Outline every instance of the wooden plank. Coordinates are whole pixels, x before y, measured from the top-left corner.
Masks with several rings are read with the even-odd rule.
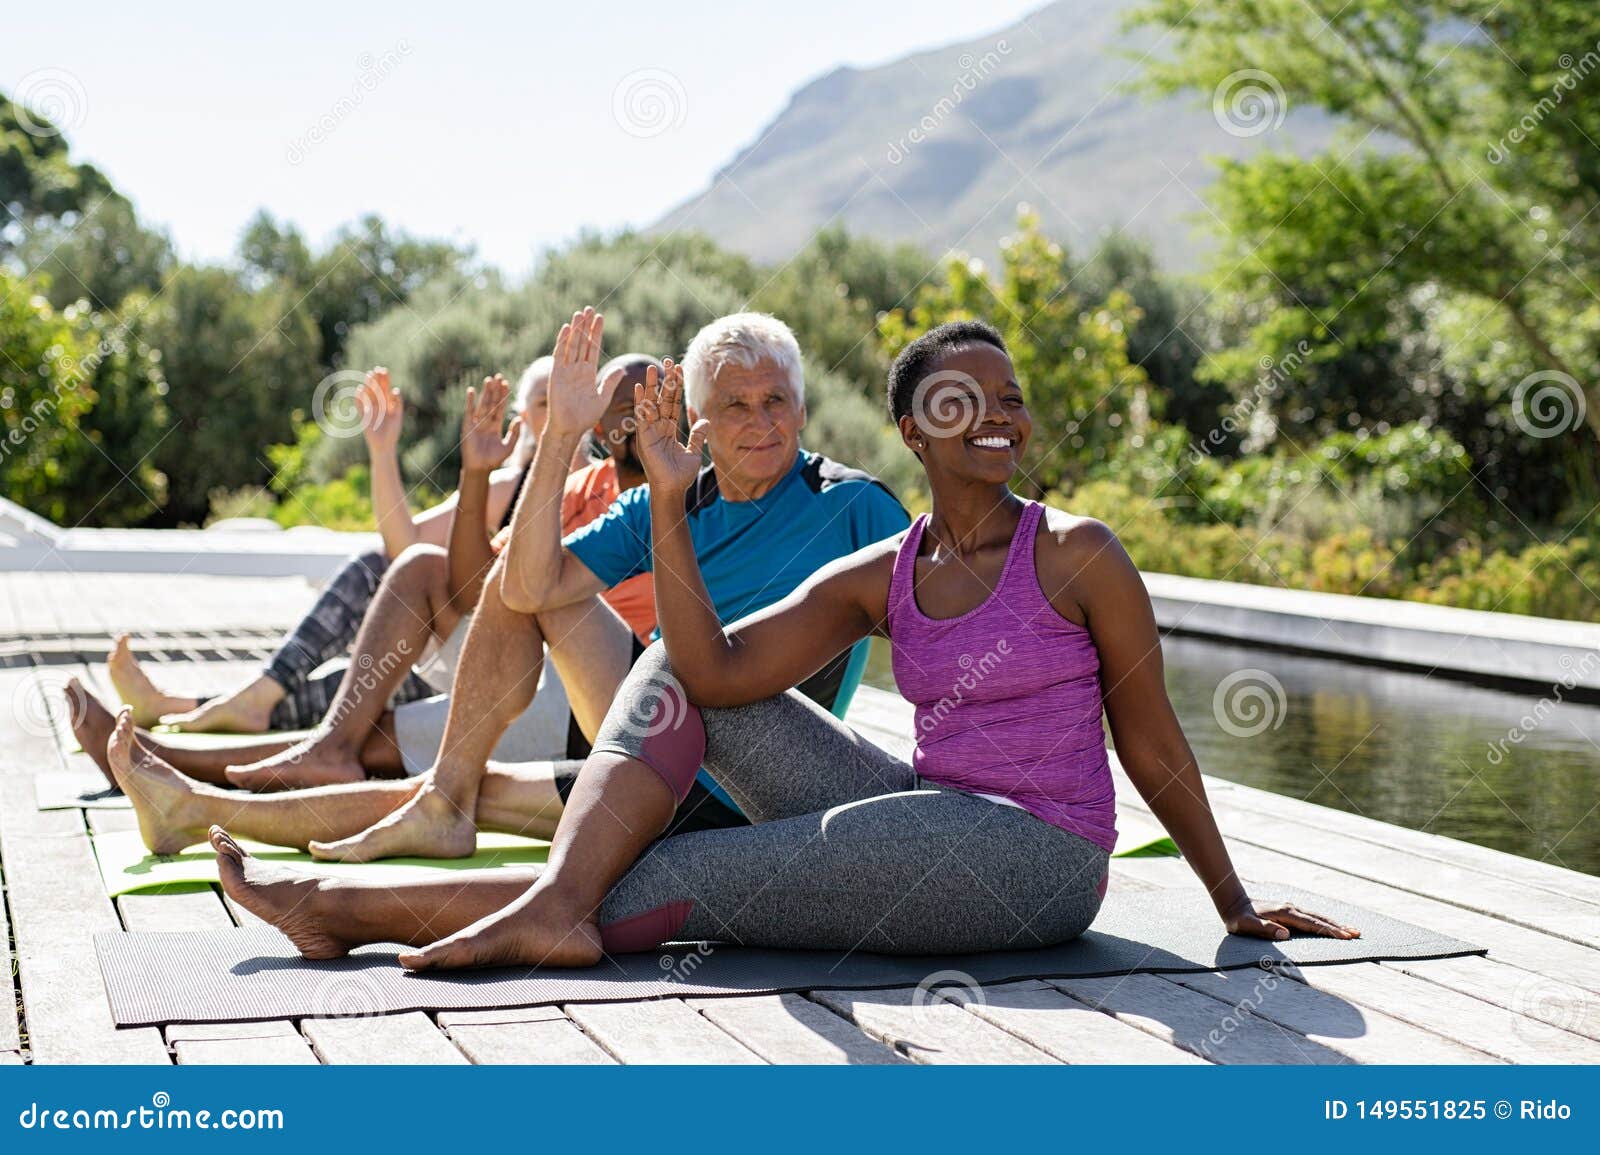
[[[615,1060],[586,1035],[555,1006],[480,1012],[440,1013],[439,1026],[472,1063],[484,1065],[532,1065],[614,1064]]]
[[[137,817],[133,809],[112,809],[94,808],[83,811],[92,834],[132,831],[137,829]]]
[[[1347,901],[1487,948],[1499,960],[1600,994],[1600,952],[1566,939],[1544,934],[1479,912],[1248,843],[1230,841],[1230,855],[1245,879],[1285,882]],[[1167,872],[1188,870],[1180,861],[1152,859],[1123,860],[1117,865],[1138,877],[1175,877]]]
[[[4,979],[0,983],[0,999],[4,1005],[0,1009],[0,1053],[21,1051],[20,1025],[17,1013],[17,990],[14,979],[18,967],[10,945],[11,941],[4,886],[4,876],[0,873],[0,946],[3,950],[5,969]]]
[[[1218,1064],[1270,1063],[1275,1064],[1348,1064],[1345,1056],[1282,1026],[1253,1016],[1229,1015],[1229,1008],[1208,997],[1149,973],[1105,978],[1051,979],[1050,984],[1088,1005],[1115,1015],[1118,1019]]]
[[[1401,971],[1600,1042],[1600,998],[1577,986],[1485,957],[1427,960],[1403,960],[1384,962],[1382,966]]]
[[[798,994],[790,993],[779,995],[694,999],[687,1004],[769,1062],[777,1064],[825,1064],[882,1065],[903,1064],[906,1060],[838,1015]]]
[[[1166,975],[1160,977],[1216,999],[1227,1006],[1231,1015],[1254,1015],[1301,1034],[1360,1063],[1479,1064],[1499,1061],[1482,1051],[1470,1048],[1371,1008],[1361,1008],[1331,994],[1272,971],[1255,969],[1224,972]]]
[[[968,1012],[1002,1029],[1063,1062],[1074,1064],[1138,1064],[1203,1065],[1205,1060],[1107,1014],[1091,1008],[1043,982],[1028,980],[982,988],[983,998],[964,1003]]]
[[[1423,858],[1412,852],[1363,840],[1277,815],[1269,815],[1235,805],[1224,792],[1210,799],[1224,836],[1232,843],[1246,842],[1373,881],[1380,882],[1600,949],[1600,905],[1439,860]]]
[[[1288,818],[1377,845],[1410,852],[1419,858],[1450,864],[1593,903],[1600,903],[1600,878],[1563,867],[1457,839],[1377,821],[1367,817],[1207,776],[1207,794],[1243,808]]]
[[[219,929],[231,929],[234,925],[216,891],[208,889],[187,893],[150,894],[131,894],[119,896],[115,903],[128,931],[199,931]]]
[[[623,1004],[571,1004],[564,1008],[569,1018],[620,1062],[642,1064],[760,1064],[760,1057],[676,998]]]
[[[1055,1057],[966,1012],[960,1005],[918,987],[886,990],[825,990],[810,992],[809,997],[853,1022],[867,1033],[920,1064],[1054,1064]]]
[[[418,1011],[403,1014],[346,1018],[305,1019],[301,1029],[323,1062],[331,1064],[391,1065],[400,1064],[465,1064],[467,1060],[446,1038],[426,1015]]]
[[[305,1039],[296,1034],[246,1039],[224,1039],[181,1041],[174,1045],[175,1060],[182,1065],[318,1065],[317,1057]]]
[[[1600,1043],[1548,1024],[1402,972],[1369,963],[1356,965],[1307,967],[1291,973],[1308,985],[1389,1014],[1404,1021],[1445,1033],[1459,1042],[1513,1063],[1600,1063]]]
[[[149,1028],[119,1030],[113,1025],[92,940],[96,931],[120,931],[120,924],[102,885],[86,834],[4,836],[3,847],[17,940],[20,982],[34,1063],[165,1063],[169,1060],[158,1032]],[[12,796],[4,805],[25,805],[27,800]]]

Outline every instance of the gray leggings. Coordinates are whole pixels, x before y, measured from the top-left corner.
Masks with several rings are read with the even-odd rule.
[[[274,707],[269,725],[270,730],[293,730],[313,727],[320,723],[333,703],[344,669],[344,663],[314,676],[317,668],[348,651],[391,561],[380,549],[351,558],[325,585],[313,606],[282,642],[263,672],[285,690],[287,696]],[[411,671],[390,701],[397,704],[426,698],[437,691]]]
[[[660,642],[637,662],[607,714],[593,748],[652,761],[652,736],[694,710],[705,731],[704,767],[736,800],[753,826],[670,836],[651,845],[604,899],[599,919],[608,951],[645,950],[665,941],[723,941],[752,946],[854,950],[916,954],[1027,948],[1062,943],[1085,931],[1099,910],[1107,876],[1107,851],[1017,808],[921,780],[906,762],[882,750],[794,690],[737,708],[695,708],[679,696],[675,704],[658,710],[664,686],[676,686]],[[656,767],[671,784],[672,771]]]

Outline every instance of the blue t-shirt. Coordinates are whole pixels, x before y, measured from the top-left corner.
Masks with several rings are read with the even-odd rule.
[[[685,497],[690,533],[704,582],[720,621],[725,625],[783,599],[825,564],[907,529],[910,516],[890,491],[872,475],[803,449],[785,478],[759,499],[737,502],[722,500],[712,467],[702,470]],[[654,569],[648,485],[623,491],[603,515],[564,538],[562,543],[609,588],[624,580]],[[842,667],[845,686],[852,692],[863,662],[855,660]],[[701,770],[700,781],[731,808],[732,800]],[[839,688],[840,670],[834,670],[834,685]]]
[[[786,597],[823,565],[908,528],[909,516],[894,495],[871,475],[802,449],[789,473],[765,495],[752,501],[728,502],[721,498],[712,467],[703,470],[685,497],[690,532],[705,585],[721,623],[725,625]],[[609,588],[632,576],[653,571],[653,556],[648,485],[623,491],[605,514],[564,538],[563,544]]]

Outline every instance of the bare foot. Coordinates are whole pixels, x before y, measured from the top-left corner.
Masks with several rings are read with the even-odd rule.
[[[154,855],[171,855],[204,841],[209,826],[197,813],[196,784],[171,766],[137,745],[134,735],[131,710],[125,707],[118,716],[106,749],[107,766],[116,782],[133,804],[143,842]]]
[[[231,694],[204,702],[194,709],[183,712],[163,715],[161,722],[185,731],[196,732],[262,733],[270,729],[273,708],[285,697],[285,690],[277,683],[263,674],[241,689]]]
[[[111,785],[117,789],[117,783],[108,762],[106,749],[116,723],[116,718],[76,677],[70,679],[65,690],[73,733],[82,749],[88,754]]]
[[[564,967],[581,967],[596,964],[602,956],[601,936],[595,918],[560,910],[552,901],[548,891],[541,894],[535,887],[505,908],[427,947],[400,953],[399,962],[412,971],[515,965]]]
[[[174,696],[161,691],[150,679],[131,650],[127,633],[117,637],[107,659],[110,679],[119,696],[133,711],[134,725],[148,726],[157,722],[162,715],[195,709],[200,704],[196,698]]]
[[[334,784],[366,781],[368,774],[356,751],[348,749],[342,742],[324,734],[312,736],[270,757],[249,765],[226,767],[224,774],[229,783],[242,789],[258,792],[270,792]]]
[[[286,935],[301,954],[308,959],[330,959],[344,956],[354,946],[331,933],[321,912],[325,880],[253,858],[223,828],[213,825],[209,831],[209,842],[217,854],[218,873],[224,890],[230,898]]]
[[[418,791],[409,801],[363,832],[345,839],[329,842],[311,842],[309,848],[313,857],[330,861],[365,862],[387,857],[404,856],[443,858],[469,857],[476,850],[476,829],[473,817],[444,796],[430,784]]]

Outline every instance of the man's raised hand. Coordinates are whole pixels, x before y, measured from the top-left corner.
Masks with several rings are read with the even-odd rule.
[[[611,393],[620,377],[603,384],[598,379],[604,317],[588,306],[563,326],[556,340],[548,389],[549,407],[547,430],[550,434],[580,434],[598,422],[609,404]]]

